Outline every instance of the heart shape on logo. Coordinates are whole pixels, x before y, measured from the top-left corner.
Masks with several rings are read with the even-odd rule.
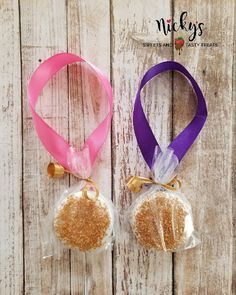
[[[167,19],[166,22],[169,23],[171,22],[171,19]]]

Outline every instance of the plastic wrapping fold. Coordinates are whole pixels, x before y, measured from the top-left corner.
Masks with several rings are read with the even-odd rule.
[[[85,145],[83,149],[84,150],[79,151],[72,147],[72,146],[68,149],[67,154],[67,162],[71,172],[83,179],[85,179],[89,178],[92,172],[92,164],[90,158],[90,154],[88,145]]]
[[[179,161],[176,155],[175,154],[173,149],[169,148],[165,149],[164,152],[159,148],[161,147],[156,146],[153,157],[152,170],[153,178],[156,182],[164,184],[168,183],[175,177],[177,173],[177,169],[179,165]]]
[[[42,228],[43,250],[43,257],[57,256],[61,249],[74,249],[83,252],[98,252],[106,249],[113,245],[113,229],[115,218],[115,212],[112,201],[101,194],[93,184],[86,181],[80,181],[77,185],[65,190],[62,194],[53,210],[48,215],[45,219],[45,223]]]

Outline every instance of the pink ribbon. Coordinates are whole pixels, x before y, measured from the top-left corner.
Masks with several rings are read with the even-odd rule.
[[[28,87],[29,106],[32,114],[34,126],[38,136],[44,146],[57,162],[58,162],[64,167],[74,173],[76,173],[85,178],[89,177],[91,173],[91,168],[93,165],[100,149],[105,141],[108,134],[111,122],[113,102],[111,85],[108,80],[100,70],[82,57],[68,53],[60,53],[49,58],[39,65],[32,75],[29,82]],[[75,149],[61,136],[42,119],[35,109],[38,98],[47,82],[60,70],[67,65],[76,62],[85,62],[91,66],[99,80],[101,81],[107,95],[108,103],[108,113],[104,119],[90,135],[87,139],[82,148],[81,151]]]

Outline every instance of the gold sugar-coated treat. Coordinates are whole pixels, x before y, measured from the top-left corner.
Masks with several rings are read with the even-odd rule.
[[[69,248],[76,248],[82,251],[88,251],[102,247],[107,237],[107,235],[111,226],[111,216],[109,212],[109,208],[103,203],[101,202],[100,198],[91,198],[81,193],[79,195],[73,194],[69,195],[57,210],[54,219],[54,226],[55,232],[59,239]]]
[[[186,240],[185,225],[186,227],[186,217],[189,213],[186,208],[186,207],[177,195],[162,191],[157,191],[154,195],[148,196],[141,203],[137,205],[133,214],[133,230],[140,244],[146,248],[167,251],[174,251],[183,246]]]

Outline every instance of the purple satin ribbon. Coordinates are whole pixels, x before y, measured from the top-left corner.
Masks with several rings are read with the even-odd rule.
[[[166,71],[177,71],[181,73],[188,78],[192,85],[197,97],[198,104],[196,113],[193,119],[188,125],[170,144],[167,148],[173,149],[175,154],[180,162],[186,153],[197,137],[203,127],[207,117],[207,109],[205,100],[201,90],[195,80],[185,67],[178,63],[173,61],[167,61],[158,64],[149,69],[145,74],[142,79],[136,97],[133,114],[133,119],[134,129],[138,144],[144,158],[148,165],[150,169],[152,169],[153,161],[154,154],[156,146],[161,150],[159,145],[153,133],[145,115],[142,107],[140,95],[141,91],[146,84],[154,77],[159,74]]]

